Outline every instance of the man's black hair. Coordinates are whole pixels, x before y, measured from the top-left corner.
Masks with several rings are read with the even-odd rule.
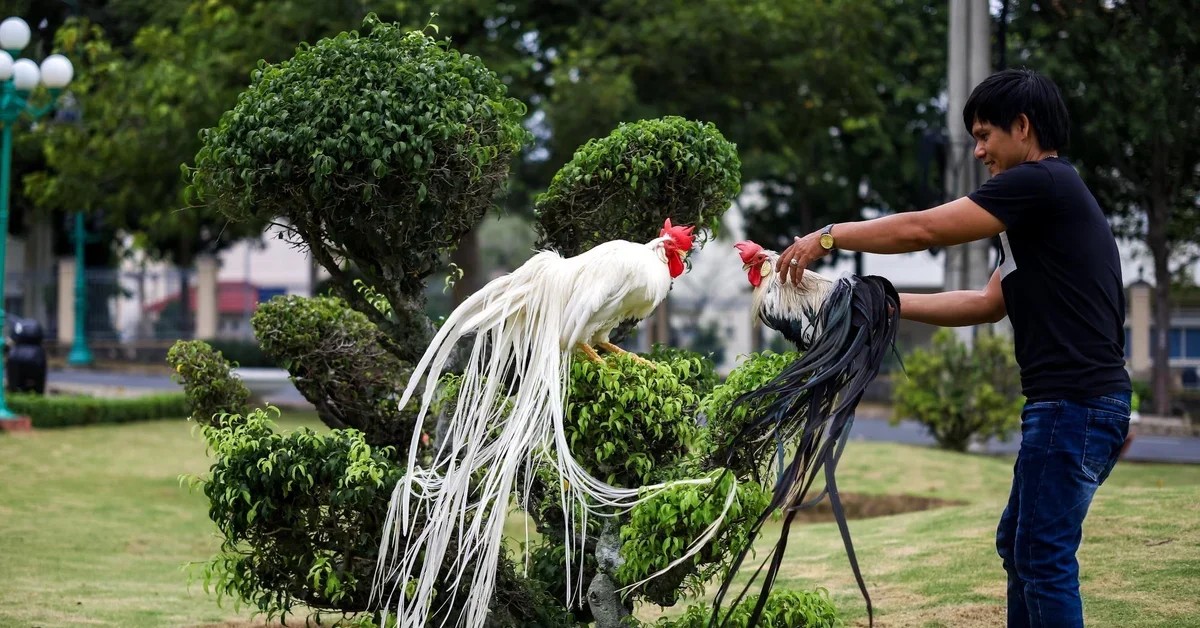
[[[994,125],[1008,132],[1018,116],[1023,113],[1027,116],[1036,134],[1040,147],[1044,150],[1058,150],[1067,148],[1070,124],[1068,113],[1059,88],[1048,78],[1032,70],[1024,69],[1007,69],[991,75],[973,90],[963,109],[963,120],[969,134],[976,120]]]

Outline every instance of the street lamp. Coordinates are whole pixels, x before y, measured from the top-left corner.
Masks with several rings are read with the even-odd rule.
[[[53,54],[44,59],[40,67],[30,59],[14,59],[30,41],[30,29],[26,22],[19,17],[9,17],[0,23],[0,61],[0,171],[0,334],[4,329],[5,264],[8,233],[12,137],[13,127],[23,115],[36,120],[49,112],[58,96],[74,75],[72,64],[65,56]],[[6,405],[3,373],[4,361],[0,359],[0,420],[10,420],[18,418]],[[39,83],[46,87],[50,95],[50,102],[38,108],[27,100]]]
[[[90,366],[93,362],[92,354],[88,346],[86,334],[87,290],[85,273],[85,245],[99,239],[88,235],[86,227],[85,215],[84,211],[75,211],[72,220],[73,225],[66,225],[73,235],[71,239],[74,245],[75,268],[74,309],[74,329],[72,346],[67,357],[67,364],[73,366]],[[82,124],[82,115],[76,99],[68,93],[63,95],[59,102],[59,106],[55,114],[55,123]]]
[[[73,236],[75,251],[76,270],[74,330],[72,347],[67,358],[67,364],[74,366],[88,366],[92,364],[93,358],[87,343],[86,334],[86,304],[87,303],[84,258],[85,243],[89,240],[86,229],[84,212],[76,211],[74,217],[74,225]]]

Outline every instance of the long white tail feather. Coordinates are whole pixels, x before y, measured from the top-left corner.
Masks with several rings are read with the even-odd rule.
[[[524,470],[522,503],[527,506],[536,465],[551,464],[560,477],[559,500],[565,519],[566,604],[571,607],[583,594],[583,548],[588,515],[619,516],[667,486],[710,483],[710,479],[687,480],[629,489],[613,487],[587,473],[571,455],[564,424],[565,384],[569,378],[570,354],[588,327],[579,322],[580,312],[600,304],[582,304],[574,285],[578,277],[559,277],[565,271],[557,254],[544,251],[508,276],[491,282],[451,312],[413,371],[399,403],[403,408],[423,383],[424,390],[409,451],[406,474],[391,493],[372,591],[372,603],[380,602],[385,613],[395,607],[399,628],[424,628],[434,609],[434,586],[445,563],[450,568],[443,587],[455,592],[467,577],[470,585],[462,614],[453,623],[472,628],[483,626],[494,587],[506,517],[519,472]],[[458,339],[476,334],[463,374],[454,411],[429,466],[417,467],[421,428],[437,390],[437,384]],[[734,499],[732,488],[721,516],[671,567],[691,558],[715,534]],[[439,602],[439,608],[457,603],[454,593]],[[505,373],[519,374],[505,386]],[[507,415],[501,400],[509,400]],[[456,553],[445,556],[453,544]]]

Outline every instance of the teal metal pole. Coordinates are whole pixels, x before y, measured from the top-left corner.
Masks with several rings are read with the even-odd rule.
[[[92,364],[93,358],[87,343],[86,334],[86,310],[87,304],[84,253],[86,238],[85,220],[83,212],[76,212],[74,229],[76,270],[75,275],[75,312],[74,331],[72,347],[67,359],[68,364],[75,366],[88,366]]]
[[[12,121],[4,120],[0,143],[0,334],[4,333],[5,313],[4,306],[6,262],[9,216],[9,192],[12,144]],[[0,420],[15,419],[16,415],[8,408],[6,401],[6,379],[4,372],[6,360],[0,359]],[[9,94],[5,94],[3,99],[7,102]]]

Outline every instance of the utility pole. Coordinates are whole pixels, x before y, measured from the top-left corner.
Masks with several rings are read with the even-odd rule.
[[[986,169],[973,156],[974,140],[962,122],[963,107],[972,90],[991,73],[990,13],[988,0],[950,0],[949,15],[948,96],[947,123],[948,139],[945,180],[947,200],[959,198],[973,191],[987,179]],[[981,289],[985,287],[993,270],[990,264],[990,241],[985,240],[946,248],[945,255],[945,290]],[[961,340],[970,344],[976,332],[976,327],[962,327],[957,330]]]

